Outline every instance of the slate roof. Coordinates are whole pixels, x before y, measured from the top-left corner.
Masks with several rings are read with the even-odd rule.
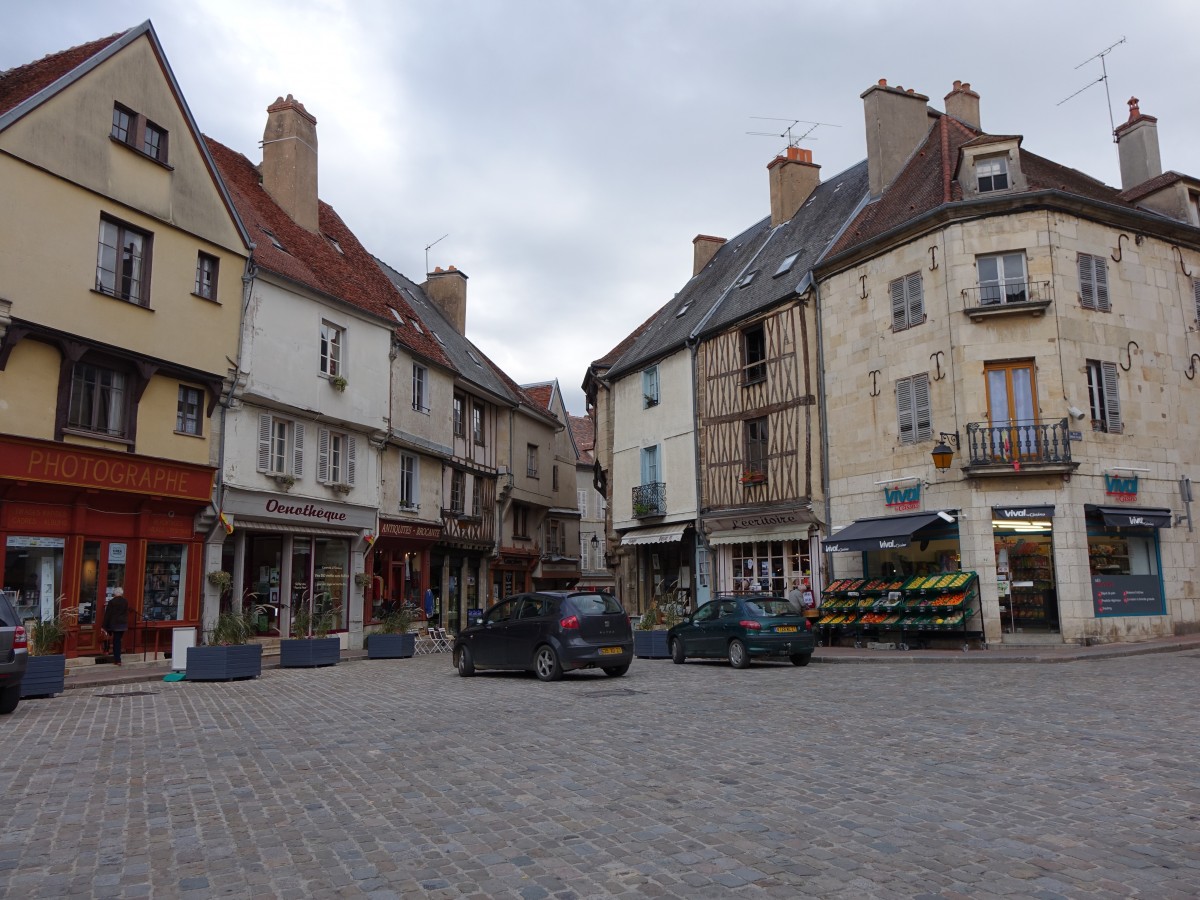
[[[38,60],[0,72],[0,117],[10,112],[20,104],[48,88],[61,78],[68,75],[129,32],[119,32],[103,38],[46,56]]]
[[[427,331],[418,332],[410,323],[417,315],[330,205],[319,202],[318,218],[321,234],[314,234],[296,223],[271,197],[261,185],[258,168],[243,155],[206,136],[207,147],[220,172],[234,204],[256,247],[252,255],[257,266],[309,289],[372,314],[391,326],[399,342],[420,355],[448,368],[454,368],[439,344]],[[406,321],[401,326],[391,312],[394,308]],[[282,249],[276,247],[270,236],[274,235]]]

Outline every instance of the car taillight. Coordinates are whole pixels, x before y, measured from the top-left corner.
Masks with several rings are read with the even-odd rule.
[[[560,620],[560,627],[565,630],[577,630],[579,627],[579,620],[576,615],[572,615]]]
[[[805,631],[812,631],[813,626],[812,621],[806,618],[805,621]]]
[[[749,630],[760,631],[762,627],[760,622],[753,620],[743,620],[738,623],[742,627]]]
[[[22,626],[17,626],[15,630],[13,645],[13,650],[27,650],[28,646],[26,629]]]

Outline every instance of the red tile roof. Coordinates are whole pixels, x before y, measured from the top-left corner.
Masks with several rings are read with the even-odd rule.
[[[205,136],[206,143],[251,238],[258,245],[252,255],[258,266],[318,292],[335,298],[378,316],[395,326],[395,320],[390,310],[395,309],[406,320],[403,326],[393,328],[398,340],[412,351],[450,370],[455,368],[427,329],[417,332],[411,323],[419,317],[332,208],[324,202],[319,203],[319,223],[322,234],[315,234],[295,223],[275,202],[261,185],[258,168],[244,156]],[[284,249],[277,249],[266,232],[273,234]],[[340,253],[329,240],[337,241]]]
[[[1187,179],[1187,176],[1175,171],[1167,171],[1127,190],[1122,191],[1120,195],[1121,199],[1131,202],[1135,202],[1174,183]]]
[[[79,66],[120,38],[127,32],[121,32],[66,50],[46,56],[39,60],[0,72],[0,115],[7,113]]]
[[[526,393],[530,397],[543,409],[550,410],[550,407],[554,392],[554,386],[552,382],[543,383],[523,386]]]
[[[580,463],[591,465],[594,461],[594,424],[591,418],[571,415],[568,419],[573,438],[580,455]]]

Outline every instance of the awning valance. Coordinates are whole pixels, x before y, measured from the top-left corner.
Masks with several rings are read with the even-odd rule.
[[[1054,505],[1012,505],[1008,506],[992,506],[992,514],[994,519],[1005,520],[1018,520],[1049,519],[1053,518],[1055,509]]]
[[[761,541],[800,540],[808,541],[809,525],[787,524],[755,528],[742,528],[715,532],[709,536],[709,544],[714,545]]]
[[[279,521],[270,522],[250,520],[239,518],[234,520],[235,528],[249,531],[287,533],[285,534],[325,537],[350,538],[359,538],[358,529],[346,529],[342,530],[305,525],[300,525]]]
[[[944,521],[943,515],[951,522],[955,520],[951,514],[935,511],[857,520],[834,535],[822,541],[822,547],[826,552],[871,551],[907,547],[916,532],[934,523]]]
[[[621,542],[622,546],[676,542],[680,540],[685,530],[689,527],[690,523],[681,523],[677,524],[632,530],[622,535]]]
[[[1172,527],[1172,511],[1166,508],[1120,507],[1086,504],[1084,514],[1101,516],[1108,527],[1153,527],[1157,528]]]

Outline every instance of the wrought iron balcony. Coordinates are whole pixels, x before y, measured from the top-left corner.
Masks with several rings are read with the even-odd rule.
[[[964,473],[978,476],[1024,474],[1070,473],[1080,465],[1072,461],[1069,422],[1064,418],[1055,422],[1019,421],[1001,426],[993,426],[988,422],[968,423],[966,427],[967,457]]]
[[[1052,301],[1051,282],[1045,281],[995,283],[962,290],[966,315],[975,320],[997,316],[1022,315],[1041,316]]]
[[[632,491],[632,502],[633,514],[635,518],[642,518],[665,515],[666,510],[665,490],[666,486],[664,482],[653,482],[634,487]]]

